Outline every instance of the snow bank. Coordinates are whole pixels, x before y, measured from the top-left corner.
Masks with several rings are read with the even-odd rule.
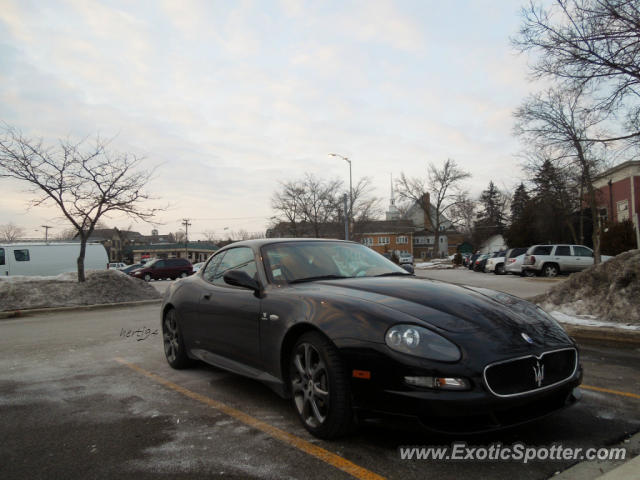
[[[449,259],[434,259],[428,262],[420,262],[415,264],[415,268],[420,269],[449,269],[454,268],[454,266]]]
[[[619,324],[640,325],[640,250],[633,250],[623,253],[606,262],[571,275],[566,281],[555,286],[545,293],[531,299],[547,311],[559,311],[569,315],[588,315],[597,317],[602,321]]]
[[[603,321],[591,315],[581,315],[579,316],[574,313],[565,313],[568,312],[572,312],[571,309],[562,308],[563,311],[553,311],[549,312],[551,316],[555,318],[560,323],[573,325],[595,327],[604,327],[625,330],[640,331],[640,325],[635,325],[620,323]]]
[[[161,297],[160,293],[152,286],[142,280],[134,278],[116,270],[86,271],[86,283],[77,283],[77,273],[65,273],[57,276],[45,277],[14,276],[0,277],[0,311],[53,307],[115,303],[141,300],[156,299]]]

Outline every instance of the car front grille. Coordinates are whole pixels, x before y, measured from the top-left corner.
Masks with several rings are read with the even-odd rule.
[[[491,364],[485,367],[484,374],[485,382],[490,392],[497,396],[504,397],[514,396],[547,389],[564,382],[573,376],[577,368],[578,358],[577,351],[573,348],[567,348],[543,353],[539,356],[531,355]]]

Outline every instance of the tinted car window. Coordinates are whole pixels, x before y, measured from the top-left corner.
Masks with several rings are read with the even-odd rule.
[[[371,249],[362,245],[338,242],[298,242],[296,243],[279,243],[263,247],[266,269],[271,281],[277,283],[286,283],[320,276],[353,277],[370,276],[394,274],[408,274],[405,270],[391,262]]]
[[[580,246],[575,246],[573,247],[574,251],[574,256],[577,256],[592,257],[593,255],[592,251],[586,247]]]
[[[557,246],[556,249],[555,255],[560,256],[569,256],[571,255],[569,246],[561,245],[563,246]]]
[[[28,261],[30,260],[29,251],[28,249],[22,249],[18,250],[14,250],[14,257],[16,261]]]
[[[250,277],[255,278],[257,277],[257,272],[255,260],[253,252],[250,248],[244,247],[239,247],[228,250],[224,256],[214,274],[213,283],[219,285],[230,286],[223,280],[224,273],[231,270],[236,270],[245,271]]]
[[[222,252],[222,253],[215,255],[209,262],[205,268],[203,272],[203,278],[209,282],[213,282],[216,269],[220,263],[226,252]]]
[[[534,255],[550,255],[553,247],[551,246],[539,246],[534,249],[533,254]]]

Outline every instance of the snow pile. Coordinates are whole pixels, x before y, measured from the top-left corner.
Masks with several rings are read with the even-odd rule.
[[[597,317],[590,315],[582,315],[578,316],[569,309],[562,308],[563,311],[553,311],[549,312],[551,316],[559,322],[565,324],[592,327],[602,327],[636,331],[640,332],[640,324],[633,325],[599,320]]]
[[[454,268],[454,266],[449,259],[434,259],[428,262],[421,262],[415,264],[415,268],[420,269],[449,269]]]
[[[77,283],[77,273],[65,273],[57,276],[45,277],[14,276],[0,277],[0,311],[18,310],[38,308],[114,303],[161,298],[161,294],[151,285],[139,279],[134,278],[116,270],[86,271],[86,283]]]
[[[558,311],[570,315],[588,315],[597,317],[604,321],[634,325],[640,325],[640,250],[633,250],[623,253],[606,262],[571,275],[567,280],[553,287],[547,292],[531,299],[547,311]]]

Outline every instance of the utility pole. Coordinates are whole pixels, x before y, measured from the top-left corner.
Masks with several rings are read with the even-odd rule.
[[[343,197],[345,216],[345,240],[349,240],[349,219],[347,213],[347,196],[345,193]]]
[[[182,224],[184,226],[185,230],[185,258],[188,258],[188,227],[192,225],[191,224],[188,218],[184,218],[186,219],[183,219]]]
[[[41,227],[45,229],[45,243],[48,243],[48,230],[54,227],[46,225],[41,225]]]

